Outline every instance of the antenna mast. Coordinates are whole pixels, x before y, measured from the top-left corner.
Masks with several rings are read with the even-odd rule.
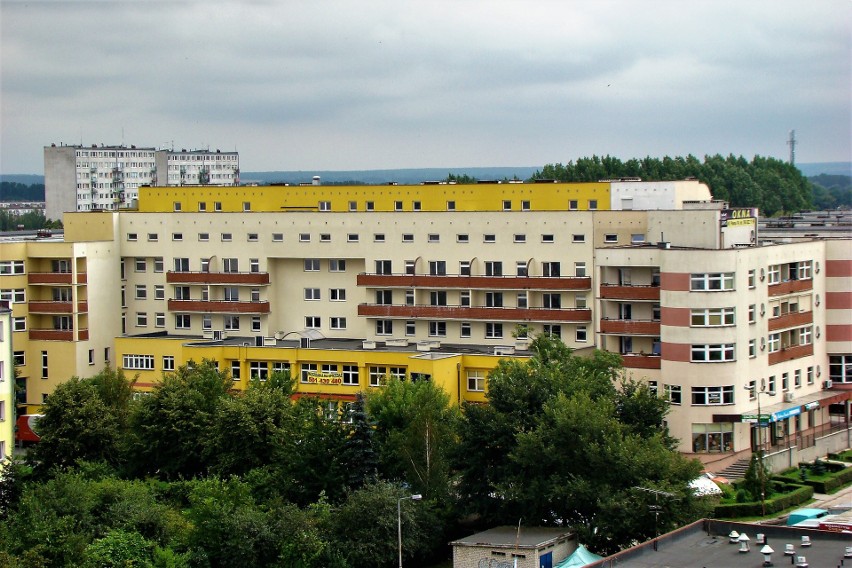
[[[787,142],[788,146],[790,147],[789,162],[791,165],[795,165],[795,148],[796,144],[795,135],[795,130],[791,130],[789,133],[789,138]]]

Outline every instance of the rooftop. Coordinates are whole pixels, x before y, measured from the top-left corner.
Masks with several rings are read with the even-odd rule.
[[[503,526],[486,530],[452,542],[451,545],[475,546],[479,545],[494,548],[502,547],[509,548],[538,548],[552,541],[573,537],[573,533],[569,529],[563,528],[541,527],[523,527]]]

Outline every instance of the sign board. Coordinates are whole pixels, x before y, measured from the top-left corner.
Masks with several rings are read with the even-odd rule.
[[[797,406],[795,407],[786,409],[776,412],[771,415],[773,421],[778,421],[787,419],[801,414],[801,406]]]
[[[742,422],[747,423],[758,423],[758,418],[757,414],[742,414]],[[761,425],[767,425],[770,421],[770,414],[760,414],[760,421]]]
[[[816,409],[820,407],[820,405],[819,401],[814,401],[812,402],[806,403],[804,406],[805,410],[812,410]]]
[[[342,373],[336,372],[325,372],[313,371],[307,373],[307,383],[310,384],[333,385],[338,385],[342,384]]]
[[[720,221],[721,227],[729,227],[738,226],[755,225],[757,220],[758,214],[757,208],[739,208],[737,209],[725,209],[720,212]]]

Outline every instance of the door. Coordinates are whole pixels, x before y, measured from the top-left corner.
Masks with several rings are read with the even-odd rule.
[[[539,568],[552,568],[553,564],[552,557],[552,551],[541,555],[539,559]]]

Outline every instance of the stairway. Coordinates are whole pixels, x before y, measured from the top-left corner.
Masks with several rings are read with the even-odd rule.
[[[731,481],[744,478],[745,474],[748,469],[751,459],[750,457],[741,459],[732,464],[717,474],[726,478]]]

